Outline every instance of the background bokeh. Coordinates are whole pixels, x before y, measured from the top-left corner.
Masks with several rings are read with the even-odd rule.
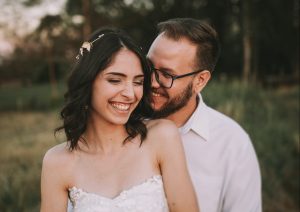
[[[222,53],[212,80],[204,90],[203,95],[207,104],[228,115],[237,121],[246,129],[253,141],[261,168],[263,184],[263,207],[266,212],[286,211],[293,212],[299,211],[299,74],[299,0],[138,0],[0,0],[0,174],[0,211],[39,211],[40,197],[40,174],[42,159],[46,149],[65,140],[63,135],[54,136],[53,129],[60,124],[59,111],[62,105],[66,78],[82,43],[92,31],[102,26],[115,26],[126,30],[140,45],[146,53],[156,34],[156,23],[176,17],[191,17],[207,21],[215,27],[219,34],[222,47]]]

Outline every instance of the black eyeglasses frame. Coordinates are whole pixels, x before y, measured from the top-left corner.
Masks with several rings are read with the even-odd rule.
[[[202,69],[195,71],[180,75],[173,75],[165,71],[159,69],[153,68],[152,67],[152,72],[154,73],[156,81],[158,82],[161,87],[169,89],[172,87],[174,80],[182,78],[196,74],[201,72],[205,70]],[[172,79],[171,85],[169,87],[162,84],[161,83],[159,79],[158,73],[156,72],[160,72],[168,76]]]

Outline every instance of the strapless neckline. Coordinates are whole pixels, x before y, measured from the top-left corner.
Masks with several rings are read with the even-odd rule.
[[[103,195],[94,192],[90,192],[80,188],[74,186],[68,189],[70,193],[71,194],[75,194],[75,196],[79,194],[84,194],[89,195],[102,199],[113,201],[118,199],[125,195],[126,195],[130,192],[132,192],[138,188],[152,181],[162,180],[162,176],[160,175],[154,175],[148,178],[147,178],[140,183],[137,184],[132,186],[127,189],[122,190],[121,192],[114,197],[107,197]]]
[[[144,180],[140,183],[132,186],[120,192],[119,194],[112,198],[101,195],[101,194],[85,191],[83,189],[75,187],[69,188],[68,212],[132,212],[168,212],[168,206],[163,186],[162,175],[155,175]]]

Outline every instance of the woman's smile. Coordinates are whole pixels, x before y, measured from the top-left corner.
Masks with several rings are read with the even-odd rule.
[[[133,103],[129,103],[113,102],[109,102],[110,105],[115,109],[116,109],[121,112],[128,112],[130,111],[130,107],[132,104]]]

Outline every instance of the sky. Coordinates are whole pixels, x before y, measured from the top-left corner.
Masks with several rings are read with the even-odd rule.
[[[0,6],[1,10],[0,15],[0,56],[4,57],[7,56],[13,52],[14,44],[14,36],[21,37],[31,32],[39,25],[41,18],[47,15],[56,15],[62,12],[65,8],[66,0],[41,0],[41,3],[31,7],[27,7],[22,4],[23,0],[0,0]]]

